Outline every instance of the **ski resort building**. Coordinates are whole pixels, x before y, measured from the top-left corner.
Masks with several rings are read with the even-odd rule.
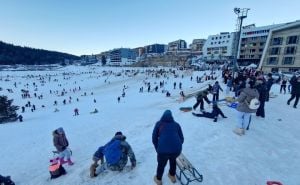
[[[235,35],[233,31],[232,33],[226,32],[221,32],[220,34],[214,35],[209,36],[205,43],[203,47],[203,56],[205,60],[210,61],[225,60],[232,59],[233,57],[233,47],[234,37]]]
[[[280,71],[285,72],[300,71],[300,40],[299,42],[300,36],[300,21],[294,21],[296,22],[287,23],[278,27],[271,29],[266,42],[266,46],[264,49],[260,63],[259,68],[266,72],[276,72]]]
[[[129,48],[117,48],[119,49],[115,49],[109,52],[109,56],[107,60],[108,64],[108,65],[115,66],[123,66],[130,65],[136,62],[137,53],[133,50]]]

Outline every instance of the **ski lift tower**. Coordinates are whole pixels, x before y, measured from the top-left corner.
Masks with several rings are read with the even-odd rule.
[[[243,21],[247,16],[248,12],[251,9],[247,8],[234,8],[234,13],[238,16],[237,19],[235,31],[235,37],[233,51],[233,58],[234,56],[233,63],[233,74],[235,77],[235,72],[236,72],[238,67],[237,60],[238,54],[239,44],[241,33],[241,32]]]

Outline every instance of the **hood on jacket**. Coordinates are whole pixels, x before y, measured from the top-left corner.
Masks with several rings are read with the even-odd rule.
[[[173,122],[174,120],[172,114],[173,113],[169,110],[166,110],[163,114],[160,120],[160,121],[165,122]]]

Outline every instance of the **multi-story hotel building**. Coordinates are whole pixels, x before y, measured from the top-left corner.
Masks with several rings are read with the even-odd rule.
[[[243,66],[248,65],[253,63],[254,64],[258,65],[262,55],[270,29],[275,28],[279,26],[279,24],[266,26],[258,27],[257,27],[253,24],[251,25],[245,26],[242,28],[238,51],[238,64]]]
[[[189,45],[189,46],[191,50],[191,55],[194,56],[199,56],[203,55],[203,47],[205,43],[206,39],[195,39],[191,42],[193,43]]]
[[[296,22],[287,23],[273,29],[271,29],[266,42],[266,46],[264,49],[260,63],[259,68],[266,72],[277,71],[287,72],[290,71],[299,71],[300,69],[300,21],[294,21]]]
[[[209,61],[224,60],[232,59],[233,57],[233,46],[235,34],[233,31],[233,33],[225,32],[221,32],[220,34],[214,35],[209,36],[205,43],[203,47],[203,55],[204,59]]]

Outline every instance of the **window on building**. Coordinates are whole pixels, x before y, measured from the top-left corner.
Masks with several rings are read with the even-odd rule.
[[[219,38],[220,39],[222,39],[221,35]]]
[[[242,42],[248,41],[247,40],[247,38],[242,38]]]
[[[230,35],[228,35],[228,38],[230,38]]]
[[[278,55],[280,52],[280,47],[276,47],[274,48],[270,48],[269,55]]]
[[[264,42],[260,42],[260,46],[264,46],[265,43]]]
[[[219,44],[221,44],[220,40],[218,43]]]
[[[227,40],[227,43],[229,43],[229,40]]]
[[[292,46],[290,47],[286,47],[285,50],[285,54],[289,55],[290,54],[295,54],[296,52],[296,46]]]
[[[257,39],[257,37],[252,37],[251,40],[253,41]]]
[[[212,37],[212,40],[214,40],[214,37]]]
[[[297,36],[290,36],[286,38],[288,39],[287,40],[286,44],[297,44],[299,39],[299,37]]]
[[[283,38],[281,37],[275,37],[277,38],[273,38],[272,43],[272,45],[281,45],[282,43]]]
[[[269,65],[277,65],[278,61],[278,57],[269,57],[267,63]]]
[[[241,50],[240,53],[244,53],[245,51],[246,50]]]
[[[218,38],[219,37],[215,37],[216,41]]]
[[[263,49],[259,49],[259,52],[263,52]]]
[[[255,53],[256,51],[256,49],[250,49],[250,53]]]
[[[294,63],[294,57],[284,57],[282,63],[282,65],[293,65]]]
[[[211,42],[211,45],[213,45],[213,42]]]

